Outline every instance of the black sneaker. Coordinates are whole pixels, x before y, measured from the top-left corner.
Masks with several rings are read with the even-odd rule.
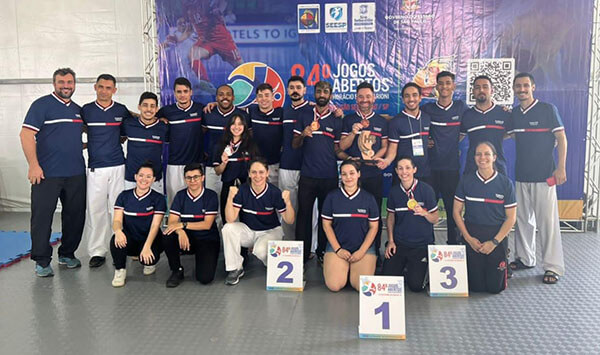
[[[233,285],[237,284],[242,276],[244,276],[244,268],[228,272],[225,282],[226,285]]]
[[[180,270],[173,271],[170,276],[166,282],[166,287],[169,288],[173,288],[179,286],[179,284],[183,281],[184,277],[184,272],[182,267]]]
[[[92,268],[96,268],[102,266],[105,262],[106,258],[101,256],[94,256],[90,259],[89,263],[89,267]]]

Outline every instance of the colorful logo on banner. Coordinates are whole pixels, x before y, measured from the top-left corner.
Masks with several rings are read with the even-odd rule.
[[[324,28],[326,33],[342,33],[347,32],[348,28],[347,13],[347,4],[340,3],[338,4],[325,4],[325,21]]]
[[[276,257],[280,255],[281,253],[281,248],[279,246],[275,245],[271,245],[269,251],[269,252],[271,256]]]
[[[376,291],[376,286],[374,283],[367,280],[368,281],[365,281],[361,288],[362,293],[366,296],[370,296],[368,297],[375,295]]]
[[[298,33],[320,33],[320,4],[299,4],[297,9],[298,19]]]
[[[443,253],[440,251],[434,248],[431,253],[430,256],[432,261],[437,262],[439,262],[443,260]]]
[[[435,97],[439,94],[434,90],[437,83],[437,74],[443,71],[447,71],[454,72],[454,56],[445,56],[430,59],[424,67],[418,69],[417,73],[413,77],[412,81],[413,81],[422,88],[422,97]]]
[[[259,62],[249,62],[240,65],[232,71],[228,78],[228,83],[234,90],[235,97],[234,104],[239,107],[246,107],[255,102],[255,91],[258,86],[263,83],[268,83],[273,87],[274,103],[274,107],[279,107],[283,106],[285,99],[285,86],[283,81],[277,72],[266,64]]]
[[[412,12],[417,11],[420,7],[420,0],[403,0],[401,10],[405,12]]]

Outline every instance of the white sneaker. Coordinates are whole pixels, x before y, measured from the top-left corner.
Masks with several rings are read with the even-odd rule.
[[[156,267],[155,265],[152,265],[148,266],[144,266],[143,270],[143,274],[147,276],[150,275],[154,274],[156,271]]]
[[[112,286],[115,287],[123,287],[125,284],[126,274],[126,270],[124,267],[123,269],[119,269],[115,270],[114,278],[113,278],[112,282]]]

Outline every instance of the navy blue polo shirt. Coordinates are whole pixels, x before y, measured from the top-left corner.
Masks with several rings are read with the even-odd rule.
[[[465,112],[462,119],[460,131],[462,135],[467,135],[469,139],[469,145],[464,173],[474,172],[477,168],[474,159],[475,148],[480,142],[487,141],[493,144],[497,152],[496,167],[500,173],[506,174],[506,162],[504,157],[503,144],[504,136],[509,126],[510,128],[511,113],[506,111],[500,106],[494,104],[488,110],[482,111],[475,107],[470,109]]]
[[[341,247],[353,253],[360,248],[366,237],[369,227],[369,222],[379,221],[379,210],[374,197],[369,193],[359,188],[353,195],[348,195],[344,189],[341,187],[330,192],[325,199],[321,216],[324,220],[331,220],[336,238]]]
[[[513,208],[517,206],[513,184],[508,177],[495,171],[493,175],[487,180],[480,176],[479,172],[477,171],[463,175],[457,187],[455,195],[455,199],[465,204],[465,210],[464,217],[465,221],[476,224],[492,226],[498,226],[503,224],[506,219],[505,208]]]
[[[119,103],[113,101],[108,107],[103,107],[96,101],[83,105],[82,112],[82,118],[87,127],[87,133],[88,141],[87,146],[89,159],[88,160],[88,168],[100,168],[117,166],[125,164],[125,160],[120,139],[121,135],[121,126],[124,120],[131,116],[127,107]]]
[[[201,162],[203,155],[203,147],[202,142],[203,132],[202,130],[203,104],[192,101],[190,106],[186,109],[181,108],[177,103],[163,107],[157,112],[157,117],[162,118],[166,118],[169,122],[169,136],[168,140],[169,144],[168,165],[183,165]]]
[[[349,156],[363,159],[358,145],[359,136],[364,131],[371,131],[370,135],[375,137],[376,140],[372,147],[373,151],[376,153],[382,148],[382,141],[388,139],[388,120],[373,112],[363,119],[369,120],[369,126],[365,128],[362,128],[358,135],[354,139],[352,145],[345,151]],[[360,123],[364,117],[360,113],[356,112],[344,117],[343,121],[342,136],[348,136],[352,131],[352,126],[356,123]],[[376,166],[363,164],[361,168],[361,177],[371,177],[380,176],[384,173]]]
[[[123,222],[123,231],[128,238],[132,238],[137,241],[145,241],[148,236],[154,215],[164,215],[166,210],[165,196],[151,189],[142,196],[136,196],[135,189],[123,190],[117,198],[114,206],[115,210],[123,210],[124,215]]]
[[[438,208],[434,192],[431,186],[414,178],[413,186],[408,191],[400,184],[392,186],[387,202],[387,209],[388,213],[394,213],[395,219],[393,235],[395,244],[412,248],[423,247],[434,243],[434,235],[433,224],[428,221],[422,216],[416,216],[407,206],[409,198],[409,191],[412,192],[412,196],[419,204],[423,208],[430,212],[435,212]]]
[[[286,206],[282,196],[281,190],[271,183],[267,183],[264,190],[258,193],[252,190],[250,182],[241,185],[238,192],[233,200],[233,206],[241,209],[239,216],[240,221],[248,226],[252,231],[260,231],[269,230],[281,226],[276,212],[282,213],[286,211]]]
[[[248,107],[249,115],[253,129],[253,137],[262,155],[267,161],[269,165],[279,163],[281,155],[283,135],[283,108],[274,108],[265,113],[260,110],[258,105],[252,105]]]
[[[416,177],[425,177],[430,175],[430,170],[428,162],[428,148],[427,148],[430,125],[430,118],[428,114],[419,109],[419,114],[415,117],[403,111],[393,118],[389,125],[389,141],[398,144],[397,151],[394,167],[399,157],[404,156],[408,156],[412,157],[417,168]],[[424,156],[413,156],[412,139],[418,138],[419,136],[422,140]]]
[[[204,114],[204,119],[202,125],[203,128],[207,130],[204,139],[204,148],[206,160],[205,163],[206,166],[213,166],[214,160],[213,161],[214,151],[218,147],[224,132],[225,127],[230,119],[234,114],[243,116],[249,125],[252,123],[248,121],[246,112],[237,108],[233,108],[230,112],[224,113],[217,107],[208,113]]]
[[[83,156],[82,129],[83,121],[81,117],[81,108],[71,100],[67,103],[53,93],[35,100],[31,105],[24,119],[23,127],[37,132],[35,137],[37,158],[46,178],[59,177],[69,177],[85,174],[85,164]]]
[[[337,178],[337,156],[335,152],[335,144],[338,144],[341,136],[342,124],[342,120],[337,118],[329,111],[320,118],[314,107],[313,110],[313,115],[300,115],[294,130],[294,135],[301,135],[302,131],[308,126],[310,126],[314,119],[318,117],[319,129],[313,132],[311,137],[304,137],[302,148],[303,157],[301,171],[301,175],[313,178]]]
[[[241,142],[238,142],[238,144],[230,146],[234,153],[229,157],[227,165],[221,176],[221,180],[224,182],[230,182],[238,179],[245,180],[248,176],[249,164],[251,159],[253,158],[248,151],[239,149]],[[221,156],[223,152],[216,149],[214,152],[213,162],[213,166],[219,166],[222,162]]]
[[[460,169],[459,154],[459,144],[461,117],[468,108],[463,101],[453,101],[446,107],[441,106],[438,102],[427,103],[421,107],[422,111],[429,115],[431,120],[430,125],[429,135],[434,142],[433,148],[429,149],[429,165],[431,170],[453,170],[457,171]]]
[[[124,133],[128,140],[125,179],[128,181],[135,181],[134,176],[141,165],[147,160],[152,161],[154,165],[156,182],[162,179],[162,148],[163,144],[168,138],[168,125],[159,120],[147,126],[142,123],[140,119],[136,118],[131,118],[126,120],[123,124]]]
[[[294,135],[294,130],[296,123],[299,119],[300,116],[313,117],[313,108],[306,99],[302,104],[295,106],[291,105],[284,108],[282,151],[280,163],[280,169],[294,170],[298,171],[301,170],[302,164],[302,148],[295,149],[292,147],[292,143]]]
[[[179,191],[175,196],[170,208],[170,213],[179,216],[181,222],[203,222],[207,216],[211,215],[216,216],[218,212],[218,195],[212,190],[203,188],[199,195],[194,197],[187,188]],[[186,229],[185,231],[189,236],[200,239],[218,239],[219,236],[217,230],[216,223],[214,221],[209,230],[196,230]]]
[[[522,109],[520,105],[512,110],[512,128],[509,129],[509,133],[514,133],[516,144],[516,156],[515,173],[516,181],[523,182],[545,182],[546,179],[551,176],[556,167],[553,154],[555,141],[554,133],[558,131],[565,130],[560,116],[555,106],[551,104],[536,100],[528,108]]]

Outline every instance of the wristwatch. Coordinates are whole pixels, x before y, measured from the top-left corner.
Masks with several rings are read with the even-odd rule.
[[[494,245],[497,246],[501,243],[497,240],[498,239],[493,238],[491,240]]]
[[[182,226],[184,230],[185,229],[187,228],[187,224],[189,223],[186,222],[182,222]]]

